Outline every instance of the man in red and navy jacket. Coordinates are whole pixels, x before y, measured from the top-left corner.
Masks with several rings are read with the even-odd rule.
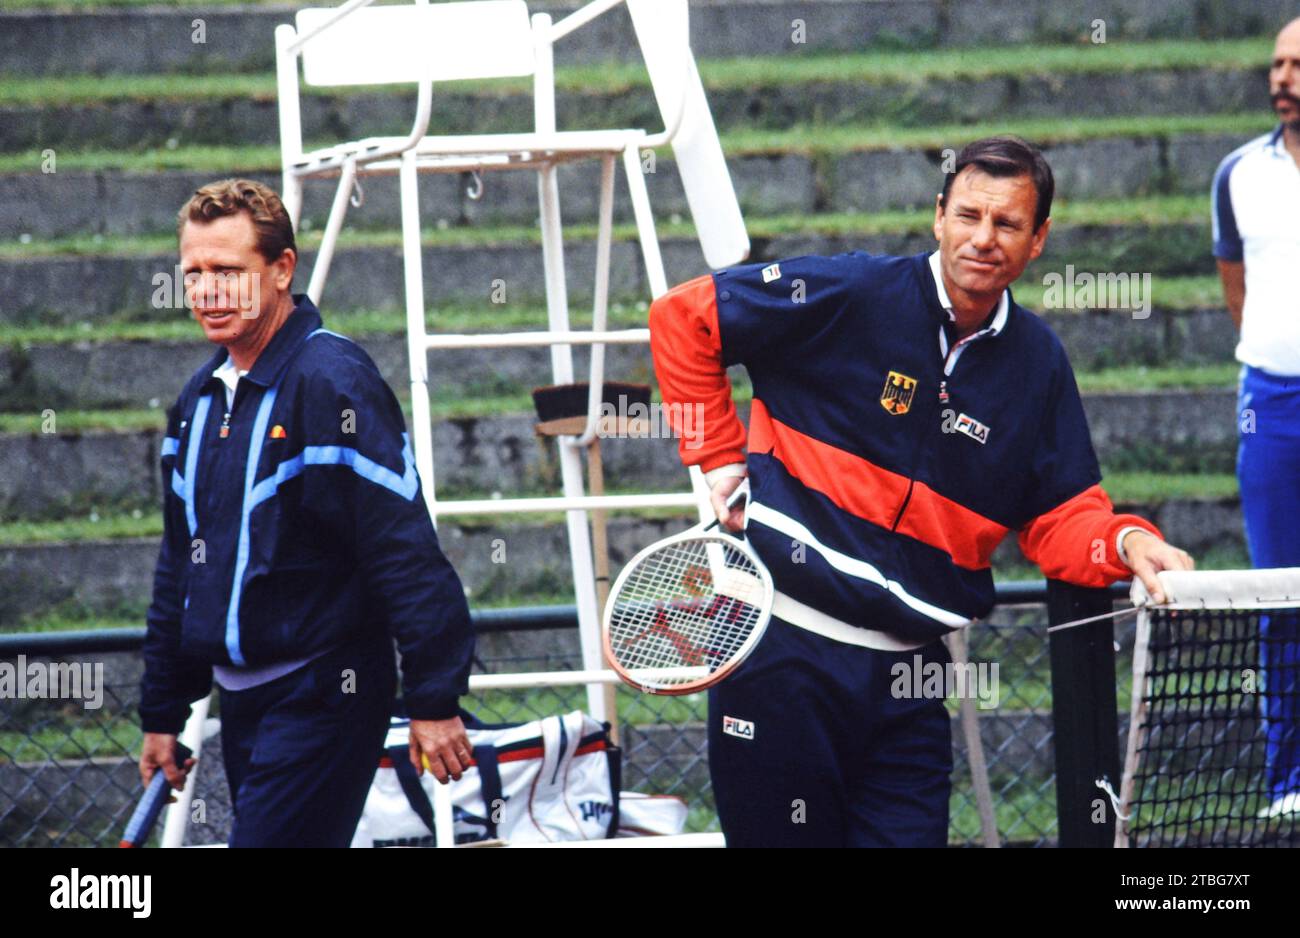
[[[951,763],[949,718],[940,696],[919,700],[892,693],[898,666],[949,662],[941,637],[988,614],[995,600],[990,564],[995,547],[1013,531],[1025,555],[1051,577],[1095,588],[1138,574],[1159,602],[1157,571],[1190,568],[1193,561],[1142,518],[1115,514],[1105,492],[1073,374],[1060,342],[1042,320],[1015,304],[1007,288],[1044,249],[1054,185],[1050,168],[1036,148],[1002,136],[965,147],[935,206],[936,253],[906,258],[852,254],[737,267],[685,283],[657,300],[650,313],[653,356],[665,404],[703,404],[704,431],[681,441],[681,459],[704,470],[717,514],[732,530],[741,527],[771,572],[777,592],[772,624],[749,661],[710,695],[710,762],[721,825],[730,845],[946,845]],[[748,434],[737,417],[725,368],[743,363],[754,384]],[[752,496],[744,516],[724,503],[746,475]]]
[[[194,702],[219,684],[223,758],[235,813],[230,846],[348,846],[361,815],[392,715],[396,683],[394,638],[401,652],[405,709],[411,720],[410,759],[421,774],[426,763],[440,781],[460,776],[471,755],[457,700],[466,691],[474,641],[462,584],[442,553],[424,500],[400,406],[368,355],[356,344],[325,329],[311,300],[289,293],[296,261],[292,224],[277,194],[259,182],[228,180],[205,186],[181,209],[179,230],[187,303],[217,353],[188,381],[170,415],[162,452],[165,527],[147,619],[140,711],[145,738],[139,768],[145,785],[158,770],[179,789],[193,761],[177,766],[172,750]]]

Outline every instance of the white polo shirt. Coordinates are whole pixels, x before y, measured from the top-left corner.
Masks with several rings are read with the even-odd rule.
[[[1233,151],[1221,163],[1215,175],[1212,190],[1213,256],[1226,261],[1244,261],[1246,294],[1241,333],[1235,356],[1242,363],[1280,376],[1300,375],[1300,169],[1284,145],[1281,126]]]

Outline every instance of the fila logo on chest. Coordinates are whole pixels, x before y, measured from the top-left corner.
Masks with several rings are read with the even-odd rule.
[[[959,433],[969,437],[982,445],[987,443],[990,431],[988,426],[964,413],[959,414],[950,409],[943,411],[943,423],[942,430],[946,433]]]

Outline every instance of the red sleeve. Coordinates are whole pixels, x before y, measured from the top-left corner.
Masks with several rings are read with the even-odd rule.
[[[746,432],[732,400],[732,388],[723,363],[714,282],[711,275],[704,275],[674,288],[656,300],[650,308],[649,319],[654,366],[669,422],[679,439],[679,455],[686,466],[697,465],[706,472],[723,465],[745,462]]]
[[[1115,542],[1118,533],[1123,527],[1136,526],[1162,538],[1155,525],[1134,515],[1115,515],[1110,499],[1100,485],[1094,485],[1055,508],[1037,517],[1023,528],[1019,535],[1019,547],[1029,560],[1039,566],[1045,576],[1086,587],[1103,587],[1132,576],[1132,572],[1119,558]]]

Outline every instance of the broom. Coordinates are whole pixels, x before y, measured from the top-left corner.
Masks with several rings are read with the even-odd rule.
[[[532,394],[539,421],[535,431],[542,436],[580,435],[586,430],[590,390],[589,382],[537,387]],[[594,509],[590,514],[598,619],[602,622],[611,584],[607,532],[607,517],[605,509]],[[587,446],[587,461],[590,493],[594,496],[604,495],[603,472],[600,441],[601,434],[612,432],[621,435],[631,435],[644,422],[628,420],[620,415],[615,426],[600,424],[596,435]],[[612,407],[617,414],[626,415],[634,405],[640,405],[641,412],[648,413],[651,392],[650,385],[605,381],[602,386],[602,404]],[[605,685],[606,713],[616,717],[614,686]],[[618,743],[617,720],[611,719],[611,738]]]

